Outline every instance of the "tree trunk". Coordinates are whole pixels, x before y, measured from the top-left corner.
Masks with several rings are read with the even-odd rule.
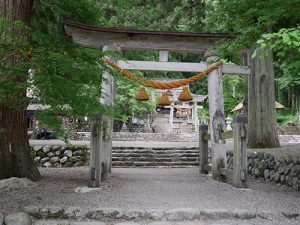
[[[26,98],[26,85],[28,74],[28,68],[23,73],[13,78],[11,74],[6,74],[2,75],[2,79],[7,80],[13,83],[15,88],[12,88],[9,93],[5,93],[5,98],[0,98],[0,179],[8,178],[13,176],[16,177],[26,177],[32,180],[37,180],[41,177],[39,172],[33,161],[31,154],[27,133],[26,114],[27,103]],[[3,9],[1,14],[10,21],[20,21],[27,25],[29,24],[32,5],[32,0],[0,0],[0,5]],[[18,56],[12,56],[7,64],[12,67],[18,63]],[[25,38],[27,37],[25,32],[16,29],[12,27],[10,32],[16,32]]]
[[[248,125],[249,129],[248,136],[248,146],[251,148],[271,148],[280,146],[278,137],[276,117],[275,104],[274,72],[273,65],[273,60],[272,53],[268,54],[267,56],[263,56],[263,50],[259,49],[257,51],[257,56],[250,61],[251,74],[248,81]]]

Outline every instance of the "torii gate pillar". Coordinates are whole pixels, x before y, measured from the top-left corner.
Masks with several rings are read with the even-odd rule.
[[[104,153],[105,151],[104,168],[104,179],[108,178],[107,177],[107,173],[111,173],[112,163],[112,146],[113,124],[113,119],[110,117],[103,117],[103,121],[105,132],[104,131],[103,149]],[[110,75],[107,71],[104,71],[103,76],[102,74],[101,95],[100,102],[104,105],[110,106],[113,107],[115,103],[115,92],[116,90],[114,77]],[[105,45],[102,49],[103,52],[107,52],[112,51],[117,52],[121,54],[122,52],[121,48],[117,46],[109,45]]]
[[[222,175],[221,177],[220,169],[226,167],[226,152],[224,146],[225,143],[224,140],[221,140],[221,134],[225,129],[224,103],[223,91],[222,78],[222,74],[221,67],[213,71],[208,75],[208,92],[209,106],[210,122],[211,144],[212,168],[212,177],[217,180],[222,180]],[[208,64],[214,63],[217,59],[217,57],[210,56],[207,58]]]

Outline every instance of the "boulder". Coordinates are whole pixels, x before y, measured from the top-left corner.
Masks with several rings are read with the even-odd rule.
[[[77,150],[73,152],[73,156],[83,156],[84,154],[85,153],[81,150]]]
[[[282,184],[286,184],[286,180],[285,177],[286,179],[285,175],[280,175],[280,183]]]
[[[53,146],[52,149],[52,151],[59,151],[61,148],[61,146]]]
[[[64,156],[64,157],[60,159],[60,163],[63,164],[67,162],[68,161],[68,157],[66,156]]]
[[[298,190],[300,189],[299,180],[297,177],[293,177],[292,184],[293,189]]]
[[[79,161],[73,164],[75,165],[72,166],[76,167],[80,166],[84,166],[84,162],[83,161]]]
[[[18,212],[20,213],[16,213],[8,215],[5,218],[5,224],[8,225],[31,225],[31,223],[30,218],[28,214],[23,212]]]
[[[42,157],[38,156],[34,158],[34,162],[36,163],[40,162],[41,158]]]
[[[34,146],[33,149],[36,153],[37,152],[43,149],[43,146]]]
[[[73,167],[73,163],[68,161],[69,162],[67,162],[62,166],[67,167]]]
[[[270,177],[270,170],[266,169],[264,172],[264,177],[265,179],[269,179]]]
[[[293,158],[293,163],[296,164],[298,163],[298,160],[300,160],[300,156],[296,155],[294,155]]]
[[[47,162],[43,164],[44,166],[48,168],[53,166],[52,165],[50,162]]]
[[[265,170],[267,166],[267,164],[265,160],[264,159],[262,160],[258,163],[258,169],[261,170]]]
[[[4,179],[0,180],[0,191],[1,189],[10,190],[14,189],[23,188],[36,187],[37,185],[37,184],[33,182],[26,178],[22,178],[13,177],[6,179]]]
[[[282,165],[278,168],[279,175],[280,174],[284,174],[286,166]]]
[[[280,163],[285,163],[286,159],[285,156],[280,156],[278,160]]]
[[[251,170],[251,175],[255,175],[255,169],[254,166]]]
[[[258,158],[254,159],[254,161],[253,168],[257,168],[260,161],[260,159],[256,159]]]
[[[61,154],[59,150],[57,150],[56,152],[55,150],[55,155],[58,156]]]
[[[300,171],[300,165],[296,165],[292,167],[291,171],[290,175],[291,173],[291,176],[295,177],[299,175]]]
[[[264,170],[262,169],[256,168],[255,171],[255,176],[258,177],[264,177]]]
[[[258,152],[257,154],[257,158],[260,160],[264,159],[264,152]]]
[[[251,173],[252,167],[250,166],[249,165],[247,170],[250,175]]]
[[[247,154],[249,155],[248,156],[253,159],[255,159],[257,154],[256,152],[251,152]]]
[[[273,180],[274,179],[275,171],[274,170],[270,170],[270,175],[269,173],[270,177],[270,180]]]
[[[47,153],[51,151],[51,146],[44,146],[43,148],[43,152],[47,154]]]
[[[46,158],[42,158],[40,162],[43,164],[46,162],[48,162],[50,158],[48,157],[44,157]]]
[[[65,152],[63,151],[67,150],[67,146],[63,146],[60,148],[61,152]]]
[[[247,165],[253,167],[253,159],[249,158],[247,163],[249,164]]]
[[[63,166],[58,162],[57,162],[53,164],[53,167],[57,168],[61,168]]]
[[[41,157],[42,158],[48,157],[47,156],[43,151],[39,151],[38,153],[37,151],[37,155]]]
[[[289,164],[293,162],[293,157],[291,155],[287,155],[286,158],[286,162]]]
[[[286,182],[288,186],[293,186],[293,180],[292,176],[288,175],[287,175],[285,179],[286,179]]]
[[[50,163],[52,163],[52,164],[60,161],[60,158],[56,156],[50,158]]]
[[[291,170],[294,165],[295,164],[291,163],[287,166],[286,166],[284,174],[286,175],[290,173]]]
[[[74,163],[82,160],[82,157],[80,156],[72,156],[70,159],[70,161]]]
[[[51,151],[52,152],[47,153],[48,158],[49,157],[51,157],[55,156],[55,153]]]
[[[73,150],[65,150],[64,155],[64,156],[71,157],[72,157],[73,152],[71,151]]]
[[[279,172],[276,172],[274,175],[274,181],[279,182],[280,176]]]
[[[276,162],[274,168],[274,169],[276,172],[279,168],[281,164],[279,163],[281,162]]]

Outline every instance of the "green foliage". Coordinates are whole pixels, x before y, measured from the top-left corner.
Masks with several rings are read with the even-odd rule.
[[[286,124],[293,125],[297,125],[298,121],[298,118],[294,113],[287,109],[287,110],[278,111],[276,114],[277,119],[277,123],[279,123],[281,125],[288,125]]]
[[[37,102],[51,107],[37,114],[38,118],[51,127],[58,128],[57,123],[57,116],[71,116],[76,118],[86,115],[91,118],[97,113],[102,113],[108,115],[112,115],[111,110],[99,103],[100,89],[102,77],[101,76],[104,66],[100,59],[102,55],[101,51],[92,49],[88,49],[75,44],[65,34],[61,20],[64,16],[77,21],[90,24],[101,24],[102,20],[101,14],[98,7],[98,2],[93,0],[80,0],[76,1],[66,0],[55,0],[51,1],[39,0],[35,0],[31,17],[31,23],[30,27],[26,27],[19,22],[8,22],[4,17],[0,17],[1,38],[0,46],[1,70],[0,68],[1,76],[0,100],[3,101],[9,96],[11,100],[21,97],[16,95],[13,99],[11,94],[19,92],[13,91],[17,87],[24,88],[28,87],[34,90],[34,95],[27,99],[23,97],[28,102]],[[10,62],[12,55],[16,60],[13,67]],[[12,32],[12,27],[17,28],[21,32]],[[33,76],[29,76],[28,71],[30,68]],[[30,42],[27,41],[27,37],[24,33],[28,34]],[[22,79],[15,78],[21,77]]]
[[[138,118],[144,118],[148,116],[146,115],[153,113],[155,109],[155,102],[150,99],[149,101],[143,102],[142,102],[135,100],[135,97],[139,89],[139,84],[136,83],[131,80],[128,79],[121,76],[122,77],[118,77],[117,82],[117,87],[118,85],[116,96],[115,118],[118,120],[122,121],[126,121],[133,115]],[[151,96],[148,91],[147,91],[149,96]]]
[[[207,13],[207,25],[206,29],[210,31],[221,31],[229,32],[235,35],[233,41],[228,41],[225,45],[227,49],[226,53],[235,52],[239,49],[252,47],[254,43],[258,40],[263,33],[270,32],[275,32],[282,28],[289,28],[300,22],[300,16],[299,12],[300,8],[300,2],[297,0],[267,0],[263,1],[257,0],[216,0],[209,2],[210,6],[207,8],[211,11]]]
[[[104,17],[109,25],[115,27],[122,27],[155,30],[185,31],[200,30],[204,27],[203,18],[205,15],[205,0],[200,0],[196,1],[190,0],[169,0],[165,1],[159,0],[111,0],[99,1]]]
[[[244,77],[240,76],[236,76],[228,75],[225,74],[223,77],[223,83],[224,103],[224,110],[226,115],[234,114],[230,111],[243,100],[245,94],[245,90],[247,87],[246,81]]]

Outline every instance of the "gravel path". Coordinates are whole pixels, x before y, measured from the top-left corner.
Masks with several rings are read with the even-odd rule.
[[[51,221],[35,221],[37,222],[33,224],[35,225],[299,225],[299,220],[290,220],[286,219],[280,220],[273,221],[275,220],[253,219],[249,220],[215,220],[193,221],[182,221],[178,222],[172,221],[154,221],[148,222],[150,221],[128,222],[76,222],[59,220]]]
[[[150,209],[194,208],[205,209],[225,209],[229,210],[240,209],[270,211],[300,212],[300,193],[287,187],[278,187],[272,184],[256,180],[249,178],[249,189],[245,190],[236,189],[227,184],[214,181],[208,176],[199,174],[197,168],[184,168],[178,169],[172,168],[126,168],[114,169],[107,183],[99,190],[87,193],[75,193],[74,189],[79,186],[86,186],[88,182],[87,176],[88,172],[88,167],[78,167],[76,168],[65,168],[61,169],[55,168],[48,169],[44,168],[40,168],[43,178],[38,187],[11,191],[0,190],[0,211],[5,213],[21,211],[25,206],[32,205],[51,205],[67,207],[71,206],[89,208],[103,207],[110,208],[139,209],[149,210]]]
[[[194,141],[182,142],[162,142],[146,141],[148,140],[142,141],[113,141],[113,147],[167,147],[198,147],[199,145],[198,139]],[[296,144],[300,145],[300,135],[279,135],[280,142],[282,146],[292,146]],[[58,140],[35,140],[31,139],[29,141],[31,145],[65,145],[64,141]],[[87,141],[75,141],[71,140],[70,143],[76,145],[84,145],[89,146],[91,142]],[[232,139],[227,140],[228,145],[232,145]]]

